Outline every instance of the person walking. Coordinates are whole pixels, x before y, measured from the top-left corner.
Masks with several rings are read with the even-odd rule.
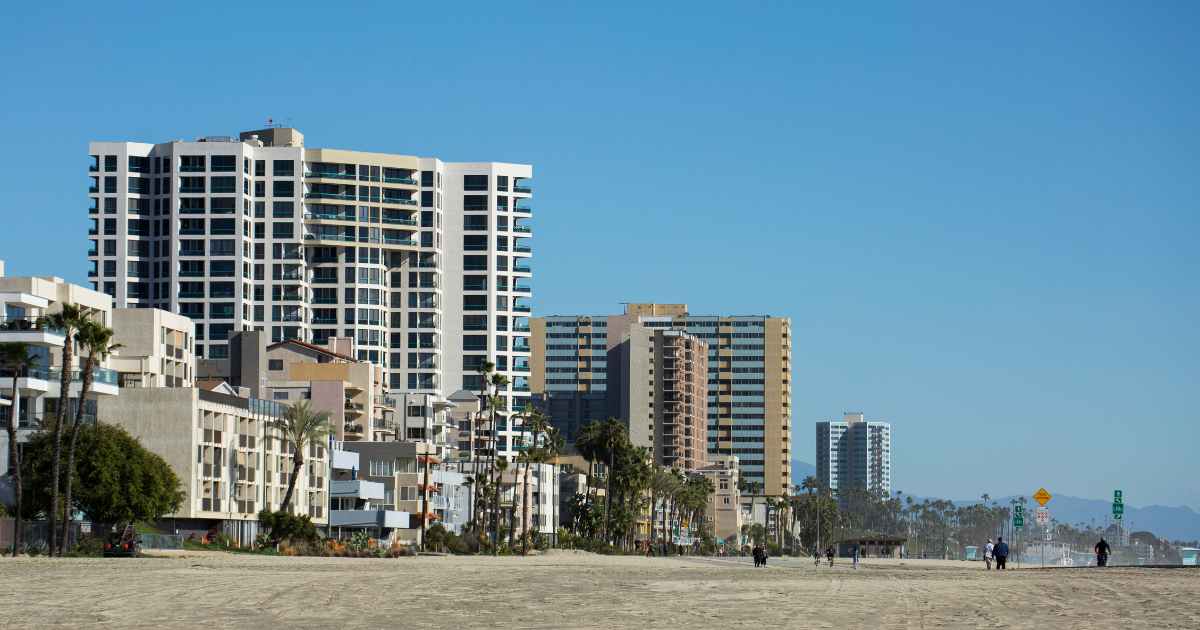
[[[762,548],[756,544],[752,549],[752,553],[755,569],[761,566]]]
[[[989,538],[985,547],[983,556],[986,568],[986,570],[991,570],[993,557],[994,547],[995,547],[991,538]]]
[[[1100,540],[1095,546],[1094,549],[1096,555],[1097,567],[1103,567],[1107,566],[1107,562],[1111,550],[1109,545],[1102,536]]]
[[[835,553],[834,548],[831,544],[826,550],[826,556],[830,567],[832,567],[834,563],[834,559]]]
[[[762,567],[767,567],[768,552],[767,548],[764,546],[760,548],[760,562]]]
[[[860,546],[856,543],[853,548],[852,563],[852,567],[856,570],[858,566],[859,562],[860,554]]]
[[[1006,563],[1009,553],[1009,546],[1004,542],[1002,537],[997,537],[997,543],[993,549],[993,553],[995,558],[997,570],[1004,570],[1006,567]]]

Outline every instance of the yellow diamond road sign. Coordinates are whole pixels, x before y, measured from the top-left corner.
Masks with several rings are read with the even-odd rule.
[[[1052,496],[1045,488],[1041,488],[1033,494],[1033,498],[1037,501],[1039,505],[1044,506],[1051,500]]]

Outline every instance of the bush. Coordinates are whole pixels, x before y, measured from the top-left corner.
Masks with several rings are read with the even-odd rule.
[[[451,554],[462,555],[470,553],[470,550],[464,538],[454,533],[450,532],[445,536],[444,546]]]
[[[71,550],[64,554],[67,557],[101,557],[103,554],[103,549],[104,541],[102,537],[89,535],[83,536]]]
[[[354,552],[361,552],[365,551],[370,547],[371,541],[369,534],[365,531],[361,531],[361,530],[354,533],[347,546]]]
[[[273,546],[284,541],[289,541],[293,543],[310,542],[315,542],[318,538],[316,527],[308,515],[294,515],[285,511],[272,512],[265,510],[259,512],[258,517],[260,526],[266,529]]]
[[[36,541],[36,542],[25,544],[25,553],[32,557],[36,557],[47,552],[47,544],[43,541]]]

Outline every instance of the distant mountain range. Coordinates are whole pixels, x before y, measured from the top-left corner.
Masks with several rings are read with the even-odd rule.
[[[1144,507],[1125,506],[1124,522],[1129,531],[1150,531],[1159,537],[1174,540],[1200,540],[1200,513],[1187,506],[1176,507],[1152,505]],[[1102,526],[1111,521],[1112,504],[1110,500],[1090,499],[1056,494],[1047,505],[1052,519],[1062,523],[1073,525],[1080,524]],[[1032,522],[1032,514],[1037,504],[1031,497],[1027,497],[1029,515],[1027,522]],[[1004,505],[1017,496],[996,498],[997,503]],[[970,505],[979,501],[955,501],[961,505]]]
[[[801,485],[804,479],[809,476],[815,476],[816,472],[815,465],[795,459],[791,463],[791,477],[793,486]]]

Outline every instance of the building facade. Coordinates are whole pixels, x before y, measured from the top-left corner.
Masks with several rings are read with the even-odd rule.
[[[165,516],[180,533],[200,535],[214,531],[226,533],[244,546],[253,543],[258,532],[257,514],[261,510],[279,510],[293,471],[294,449],[267,423],[283,414],[282,404],[196,388],[163,388],[132,388],[100,401],[97,412],[100,421],[125,428],[147,448],[165,459],[180,480],[185,497],[178,512]],[[292,496],[293,512],[309,515],[320,526],[328,522],[327,506],[328,450],[323,443],[309,444]]]
[[[292,128],[270,128],[230,136],[158,143],[98,142],[90,143],[90,276],[95,289],[111,296],[117,307],[155,307],[190,317],[194,322],[197,357],[228,359],[232,332],[262,330],[272,342],[295,340],[321,346],[334,337],[352,338],[351,356],[383,367],[389,389],[445,396],[462,388],[478,390],[478,367],[488,360],[511,381],[501,394],[507,409],[522,409],[529,401],[529,324],[531,288],[530,165],[493,162],[449,163],[436,158],[305,147],[303,134]],[[503,444],[506,453],[514,456],[513,443]]]
[[[858,412],[846,412],[842,421],[825,421],[816,423],[816,452],[817,480],[835,493],[840,488],[860,487],[878,493],[890,496],[892,480],[892,432],[890,423],[877,421],[865,421],[865,414]]]
[[[113,341],[121,346],[110,362],[118,374],[120,388],[149,387],[194,387],[196,377],[196,363],[194,353],[194,323],[188,318],[159,309],[133,308],[118,308],[113,311]]]
[[[764,494],[777,496],[789,493],[791,462],[791,319],[761,315],[734,316],[689,314],[686,304],[629,304],[622,315],[583,315],[551,316],[533,319],[534,347],[531,381],[538,390],[540,403],[550,409],[577,409],[591,417],[551,417],[561,430],[610,415],[610,406],[597,418],[595,406],[582,404],[591,397],[611,389],[607,351],[621,342],[634,324],[651,329],[682,330],[706,342],[708,371],[706,450],[710,458],[726,454],[738,457],[740,475],[748,482],[762,485]],[[569,438],[576,434],[564,431]]]
[[[648,328],[635,323],[608,354],[608,394],[611,414],[628,422],[631,443],[651,449],[655,463],[684,470],[695,470],[707,465],[706,439],[707,423],[708,353],[706,344],[698,338],[680,330]]]
[[[108,296],[54,277],[0,277],[0,343],[24,343],[33,362],[16,381],[15,396],[11,371],[3,370],[0,379],[0,390],[9,404],[0,405],[0,427],[8,428],[11,417],[17,417],[17,443],[25,442],[31,434],[41,429],[45,420],[54,417],[63,399],[61,388],[63,349],[66,339],[63,331],[50,327],[46,318],[61,311],[64,304],[73,304],[90,309],[92,320],[106,326],[113,327],[112,299]],[[68,370],[72,373],[67,397],[67,412],[73,414],[82,403],[84,422],[95,422],[97,401],[118,395],[118,373],[112,369],[112,357],[102,360],[93,371],[93,381],[88,397],[80,402],[82,388],[81,371],[86,353],[76,351]],[[0,434],[0,475],[9,471],[9,438],[6,430]]]

